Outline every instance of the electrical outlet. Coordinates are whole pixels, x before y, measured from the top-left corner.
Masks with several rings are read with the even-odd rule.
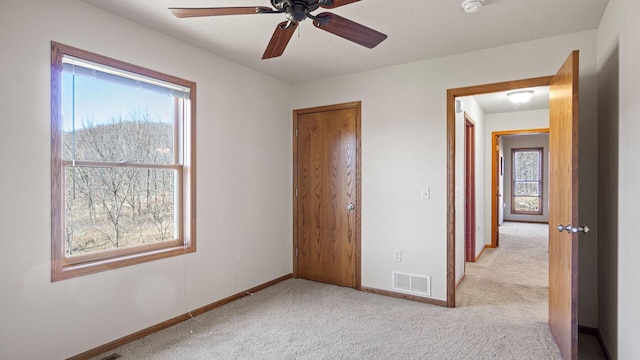
[[[393,260],[396,262],[402,262],[402,251],[400,250],[394,250],[393,256]]]
[[[244,252],[242,250],[238,250],[236,254],[236,258],[238,262],[240,262],[244,261]]]

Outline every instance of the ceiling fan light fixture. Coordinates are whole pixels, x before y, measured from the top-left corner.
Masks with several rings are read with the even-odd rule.
[[[519,90],[521,91],[517,91],[511,92],[506,94],[510,101],[515,104],[522,104],[527,102],[530,101],[535,91],[531,90]]]
[[[484,4],[485,0],[464,0],[461,5],[466,13],[477,13]]]

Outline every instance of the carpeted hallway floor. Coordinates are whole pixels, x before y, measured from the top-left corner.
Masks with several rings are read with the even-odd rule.
[[[548,329],[546,297],[546,242],[540,239],[547,226],[529,226],[521,233],[507,224],[499,249],[487,249],[478,262],[467,266],[466,277],[457,290],[458,308],[452,309],[361,292],[352,289],[297,279],[291,279],[172,327],[116,349],[97,358],[101,359],[115,353],[123,359],[559,359],[559,353]],[[598,359],[589,354],[583,359]]]
[[[526,311],[527,315],[522,316],[530,321],[547,323],[548,315],[548,225],[510,222],[506,222],[499,228],[500,236],[500,247],[496,249],[487,249],[477,262],[466,264],[466,275],[457,290],[456,306],[485,307],[496,310],[495,305],[502,306],[501,311],[508,312]],[[606,359],[596,335],[579,333],[579,359],[590,360]]]

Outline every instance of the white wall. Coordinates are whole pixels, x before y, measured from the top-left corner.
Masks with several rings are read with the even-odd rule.
[[[173,39],[73,0],[2,1],[0,16],[0,39],[3,49],[0,53],[0,185],[0,237],[3,246],[0,259],[0,359],[62,359],[82,352],[291,272],[292,217],[291,206],[291,85],[239,66]],[[166,259],[53,283],[50,278],[50,45],[53,40],[188,79],[197,82],[197,253]],[[244,250],[244,262],[236,262],[236,250]]]
[[[640,112],[640,104],[638,97],[640,90],[640,23],[634,13],[628,10],[637,7],[636,1],[627,0],[622,2],[623,18],[620,34],[620,58],[619,137],[619,194],[618,251],[619,255],[618,308],[619,317],[618,330],[618,355],[620,359],[632,358],[640,354],[640,309],[637,304],[640,297],[640,266],[638,260],[640,245],[635,224],[639,217],[640,191],[636,182],[640,175],[638,156],[640,152],[640,142],[637,137],[640,132],[640,123],[638,119]]]
[[[504,151],[505,174],[504,203],[506,204],[504,217],[505,221],[521,221],[548,222],[549,186],[548,176],[549,156],[549,134],[537,134],[535,135],[521,135],[505,136]],[[513,166],[512,149],[517,148],[536,148],[539,147],[543,148],[543,169],[542,178],[543,182],[542,215],[534,215],[512,214],[511,198],[512,194],[512,176]]]
[[[639,216],[640,191],[637,185],[640,169],[638,164],[640,124],[638,118],[640,107],[637,97],[640,91],[640,24],[632,10],[637,2],[630,0],[610,0],[598,30],[598,55],[599,81],[598,98],[600,122],[600,177],[604,180],[599,192],[602,202],[599,217],[600,233],[599,275],[600,291],[599,313],[601,320],[600,330],[613,358],[626,359],[636,358],[640,351],[640,310],[637,305],[640,294],[640,262],[636,259],[640,249],[640,244],[635,226]]]
[[[491,145],[492,141],[491,137],[493,132],[517,130],[548,128],[549,124],[549,112],[547,108],[542,110],[538,110],[514,112],[490,114],[486,114],[485,138],[486,144],[484,154],[486,163],[490,166],[492,153]],[[490,243],[491,239],[491,189],[488,185],[484,190],[485,202],[485,211],[487,215],[485,219],[485,237]],[[485,171],[485,184],[491,184],[491,170]],[[510,200],[504,196],[506,189],[510,184],[505,183],[502,193],[504,202]],[[506,154],[502,154],[505,158],[506,163]]]
[[[619,233],[619,200],[621,192],[619,188],[620,128],[620,108],[619,104],[620,78],[619,36],[622,14],[621,1],[611,0],[605,12],[598,30],[598,87],[599,145],[599,208],[598,217],[599,227],[598,266],[599,328],[603,339],[613,359],[617,359],[618,349],[618,317],[619,279],[618,273]]]
[[[585,32],[386,68],[294,85],[294,108],[300,108],[362,100],[362,286],[391,290],[391,272],[395,270],[432,276],[432,297],[442,300],[446,298],[446,226],[447,222],[446,141],[446,89],[555,74],[572,50],[580,48],[581,140],[592,146],[596,141],[596,30]],[[597,191],[596,164],[596,152],[580,146],[581,223],[596,223],[595,209],[597,201],[592,195]],[[596,300],[597,284],[580,282],[580,324],[597,327]],[[586,253],[581,252],[580,271],[596,272],[595,247],[586,247]],[[420,201],[420,187],[431,186],[431,200]],[[403,249],[403,263],[396,263],[392,260],[393,249]],[[597,233],[592,237],[597,245]]]

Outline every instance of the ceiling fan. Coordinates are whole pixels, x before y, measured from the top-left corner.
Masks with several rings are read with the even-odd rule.
[[[315,27],[319,28],[368,48],[373,48],[386,39],[387,35],[332,13],[324,12],[316,15],[310,14],[320,7],[330,9],[356,2],[361,0],[270,0],[273,8],[260,6],[248,7],[186,8],[172,8],[168,9],[178,18],[253,14],[277,14],[284,13],[287,20],[278,24],[264,53],[262,59],[274,58],[282,55],[299,23],[307,18],[312,19]]]

